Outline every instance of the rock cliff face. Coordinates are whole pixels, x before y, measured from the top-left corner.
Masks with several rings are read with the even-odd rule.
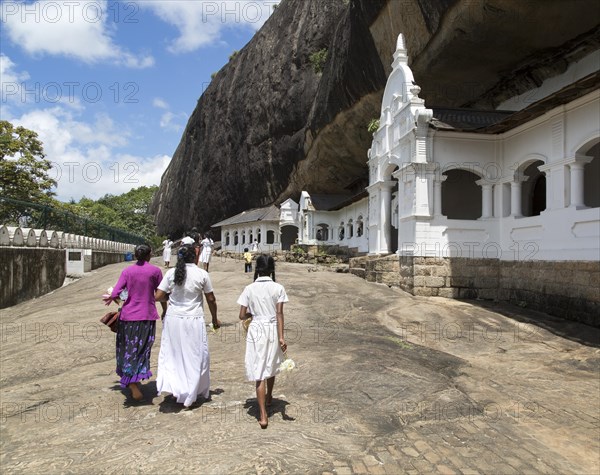
[[[245,48],[222,69],[198,101],[152,206],[160,234],[178,233],[192,226],[207,230],[212,223],[250,208],[278,203],[290,197],[297,199],[303,188],[315,193],[341,193],[351,183],[366,175],[367,152],[373,137],[366,131],[369,120],[379,117],[381,100],[398,33],[405,33],[416,81],[422,87],[427,106],[472,106],[492,108],[509,96],[565,69],[565,63],[555,64],[549,61],[561,46],[577,37],[584,42],[582,51],[589,47],[598,14],[595,0],[571,0],[568,11],[560,0],[539,0],[523,2],[505,0],[283,0],[276,11]],[[326,50],[328,56],[321,69],[313,54]],[[523,67],[525,79],[513,80],[512,72]]]

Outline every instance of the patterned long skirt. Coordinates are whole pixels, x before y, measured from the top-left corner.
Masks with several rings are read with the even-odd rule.
[[[116,373],[121,377],[120,382],[121,387],[124,388],[129,384],[138,382],[142,380],[149,379],[152,375],[150,368],[150,362],[151,350],[155,339],[156,321],[123,321],[119,321],[116,339]]]

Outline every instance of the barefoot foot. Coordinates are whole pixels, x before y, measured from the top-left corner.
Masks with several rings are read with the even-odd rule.
[[[137,383],[132,383],[128,385],[131,391],[132,398],[136,401],[140,401],[144,399],[143,393],[141,391]]]

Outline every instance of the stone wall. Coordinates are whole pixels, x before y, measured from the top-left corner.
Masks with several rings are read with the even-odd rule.
[[[369,281],[399,287],[413,295],[468,299],[503,300],[564,318],[600,327],[600,263],[580,261],[559,262],[551,261],[503,261],[494,259],[445,258],[397,256],[393,255],[381,258],[365,257],[350,260],[350,272]]]
[[[501,261],[499,274],[500,284],[498,299],[520,304],[525,304],[531,308],[564,318],[588,324],[600,328],[600,262],[571,261],[567,262],[532,261],[519,262]]]
[[[364,278],[369,282],[373,282],[385,284],[389,286],[402,287],[401,283],[400,262],[397,256],[394,255],[376,259],[367,257],[350,258],[350,272]]]
[[[122,262],[125,260],[125,253],[121,252],[112,252],[92,251],[92,270],[111,264]]]
[[[66,276],[66,268],[65,251],[60,249],[42,248],[0,247],[0,308],[5,308],[52,291],[62,286]]]
[[[62,286],[67,273],[67,253],[72,252],[82,254],[84,250],[91,255],[91,268],[81,265],[81,272],[124,261],[126,253],[133,253],[135,245],[78,235],[52,230],[24,228],[0,225],[0,308],[6,308],[26,300],[40,296]]]

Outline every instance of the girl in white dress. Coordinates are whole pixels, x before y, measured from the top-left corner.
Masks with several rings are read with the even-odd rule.
[[[201,243],[202,249],[200,255],[200,262],[202,262],[205,270],[208,272],[210,260],[212,253],[212,249],[214,245],[214,241],[212,240],[210,232],[205,235],[205,236]]]
[[[185,245],[178,249],[178,259],[175,269],[168,270],[154,295],[158,302],[168,301],[169,305],[164,320],[158,364],[157,379],[157,391],[170,393],[186,407],[192,405],[199,395],[208,400],[210,383],[209,370],[210,361],[203,308],[203,294],[205,295],[210,311],[214,328],[220,328],[220,322],[217,318],[217,305],[209,275],[194,264],[195,251],[193,246]]]
[[[289,301],[283,286],[275,282],[275,263],[272,257],[263,254],[256,259],[255,281],[244,289],[237,302],[241,306],[239,316],[240,320],[252,319],[248,329],[246,341],[245,366],[247,380],[256,382],[256,391],[260,414],[259,423],[264,430],[268,424],[266,405],[271,405],[275,376],[279,371],[279,366],[284,360],[284,353],[287,349],[283,334],[284,324],[283,304]]]

